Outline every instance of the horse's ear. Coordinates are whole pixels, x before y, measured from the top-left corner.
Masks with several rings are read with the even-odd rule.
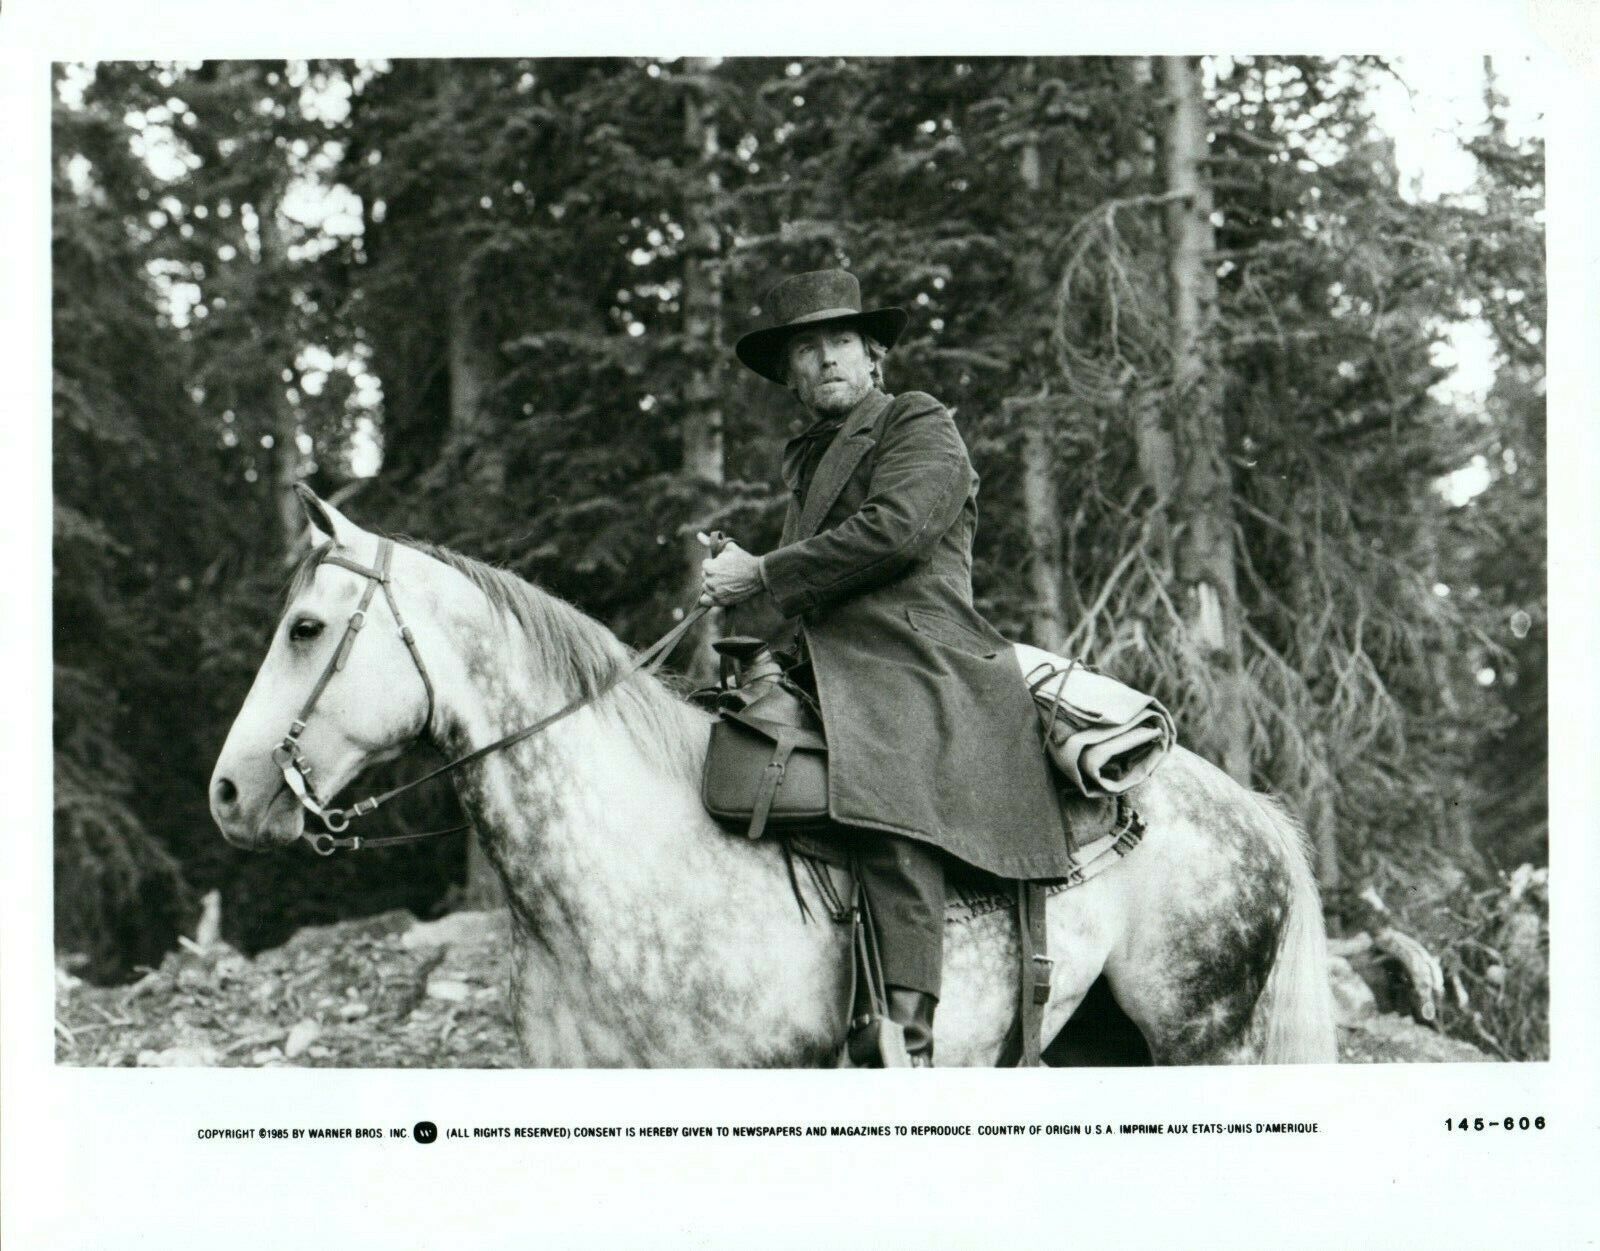
[[[363,532],[331,505],[322,500],[304,484],[296,483],[294,488],[312,532],[312,546],[316,547],[331,542],[341,546],[352,546],[352,539]]]

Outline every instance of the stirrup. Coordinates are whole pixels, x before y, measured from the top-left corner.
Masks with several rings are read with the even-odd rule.
[[[906,1068],[918,1066],[906,1049],[904,1026],[884,1016],[874,1014],[862,1019],[849,1033],[839,1067],[846,1068]]]

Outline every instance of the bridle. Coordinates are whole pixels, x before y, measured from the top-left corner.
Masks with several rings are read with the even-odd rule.
[[[654,672],[710,606],[704,604],[688,612],[678,624],[634,658],[633,662],[599,689],[522,728],[435,769],[418,778],[344,808],[330,807],[316,794],[311,763],[304,756],[299,741],[318,702],[335,674],[344,668],[377,591],[381,587],[392,616],[423,683],[427,698],[427,711],[416,739],[427,737],[435,715],[435,690],[410,627],[403,620],[392,589],[393,540],[380,536],[375,567],[363,565],[333,550],[320,562],[344,568],[364,577],[368,583],[339,643],[281,742],[273,749],[273,760],[303,807],[323,820],[326,831],[306,831],[301,837],[319,854],[404,843],[467,830],[470,824],[429,831],[364,839],[359,836],[339,837],[355,818],[367,816],[395,797],[529,737],[589,705],[640,671]]]
[[[348,827],[351,816],[362,814],[330,807],[317,795],[311,762],[306,759],[299,741],[320,698],[336,673],[344,669],[357,637],[363,627],[376,592],[380,587],[424,686],[427,698],[427,711],[417,737],[426,735],[433,719],[435,705],[434,688],[409,626],[405,624],[392,590],[391,566],[394,542],[385,537],[379,539],[376,568],[364,565],[336,551],[326,554],[320,563],[345,568],[367,579],[364,591],[339,643],[280,743],[274,748],[273,759],[302,806],[322,819],[330,832],[339,833]],[[320,854],[330,854],[335,847],[319,845],[317,839],[329,836],[309,833],[304,836]]]

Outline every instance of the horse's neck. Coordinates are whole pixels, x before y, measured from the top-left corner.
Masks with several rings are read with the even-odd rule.
[[[648,912],[652,902],[682,886],[682,876],[704,871],[706,856],[726,853],[725,840],[708,821],[698,799],[696,764],[703,754],[705,717],[658,694],[643,701],[618,689],[518,745],[493,754],[458,778],[459,793],[524,922],[554,940],[559,930],[590,932],[597,919],[615,907]],[[446,696],[446,748],[453,756],[475,749],[555,711],[571,698],[554,686],[521,636],[480,629],[463,634],[465,690]],[[654,681],[641,675],[627,679],[626,686]],[[681,736],[681,742],[661,742],[662,736]]]
[[[684,1049],[678,1030],[684,1019],[724,1023],[711,1032],[724,1036],[731,978],[736,1002],[760,994],[780,959],[790,968],[804,967],[819,939],[794,924],[782,930],[783,874],[771,851],[721,833],[700,804],[697,765],[703,761],[707,717],[656,692],[644,700],[619,691],[467,770],[458,784],[464,805],[504,883],[516,924],[514,995],[538,1010],[517,1013],[524,1052],[547,1064],[649,1064],[703,1062],[710,1053]],[[520,643],[508,653],[493,639],[464,670],[477,676],[451,719],[471,727],[474,748],[553,711],[567,699],[539,677],[540,666]],[[798,1014],[814,1034],[830,1000],[817,991],[815,1012]],[[764,1046],[783,1033],[769,1021]],[[750,954],[764,944],[765,965]]]

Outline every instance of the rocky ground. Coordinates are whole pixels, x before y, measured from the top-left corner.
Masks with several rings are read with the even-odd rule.
[[[134,986],[98,988],[63,973],[57,981],[57,1059],[62,1064],[80,1066],[499,1068],[517,1064],[517,1047],[504,1000],[508,938],[504,913],[461,912],[427,924],[400,910],[349,923],[304,929],[285,945],[248,959],[221,943],[187,945]],[[1379,1013],[1343,960],[1334,960],[1333,976],[1341,1022],[1341,1059],[1368,1063],[1484,1061],[1486,1054],[1395,1013]]]
[[[1470,1044],[1418,1024],[1408,1017],[1395,1014],[1376,1015],[1357,1025],[1340,1027],[1340,1057],[1342,1063],[1407,1063],[1486,1062],[1494,1058]]]
[[[276,1066],[434,1068],[494,1068],[515,1066],[518,1052],[505,1004],[507,934],[504,913],[461,912],[432,923],[419,923],[409,912],[397,911],[353,922],[302,929],[285,945],[248,959],[221,943],[169,954],[161,968],[130,987],[98,988],[63,976],[58,980],[57,1059],[62,1064],[93,1066]]]

